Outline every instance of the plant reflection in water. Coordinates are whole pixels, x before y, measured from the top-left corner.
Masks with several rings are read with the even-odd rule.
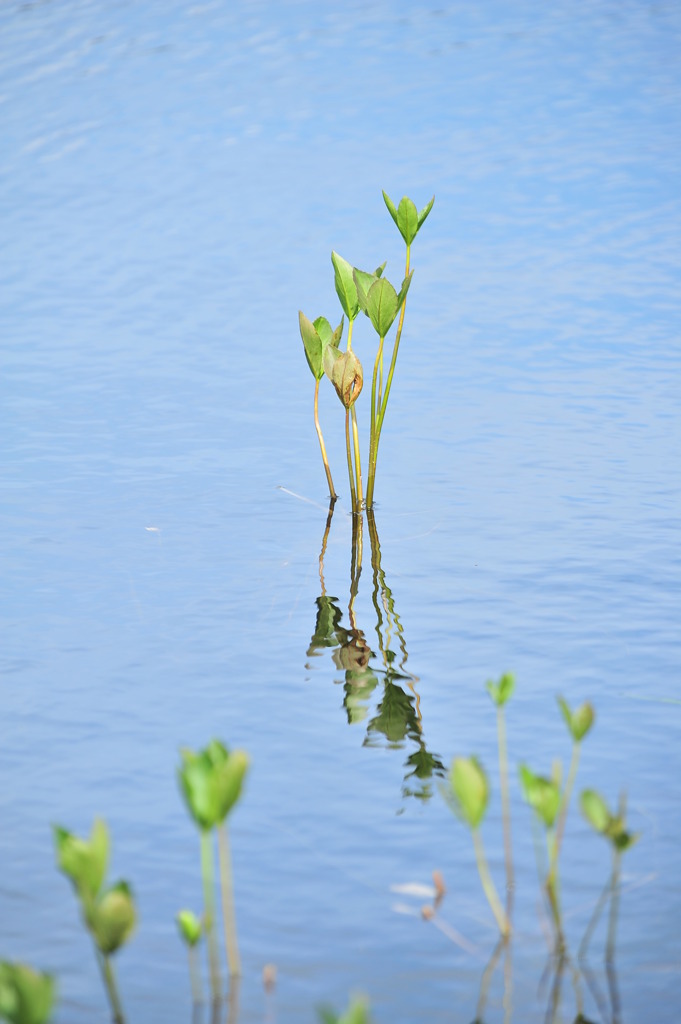
[[[318,656],[326,649],[330,650],[334,665],[343,672],[344,706],[350,726],[366,722],[365,747],[383,745],[402,750],[408,742],[413,747],[404,764],[405,772],[402,795],[427,800],[433,794],[432,778],[444,775],[445,769],[439,757],[428,750],[424,738],[419,694],[416,688],[419,678],[407,670],[408,654],[404,631],[381,561],[381,550],[375,516],[372,510],[365,512],[371,550],[372,592],[378,653],[372,650],[363,630],[359,628],[355,606],[363,564],[364,518],[360,513],[352,515],[352,543],[347,627],[342,624],[343,615],[338,598],[327,595],[324,574],[324,560],[336,502],[332,499],[328,512],[319,560],[320,596],[316,599],[317,613],[315,628],[307,652],[308,657]],[[375,692],[381,695],[377,702]]]

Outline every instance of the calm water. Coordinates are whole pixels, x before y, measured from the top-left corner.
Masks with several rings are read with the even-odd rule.
[[[22,958],[59,974],[59,1024],[107,1020],[103,994],[68,884],[55,871],[49,824],[56,821],[84,833],[96,813],[106,815],[114,836],[113,876],[130,878],[140,901],[140,929],[117,963],[129,1022],[189,1022],[189,984],[172,917],[181,906],[201,907],[197,841],[176,790],[177,749],[219,736],[251,751],[253,768],[232,831],[244,974],[239,1023],[314,1021],[318,1003],[345,1006],[350,990],[369,992],[376,1022],[471,1022],[494,933],[467,836],[430,781],[408,777],[419,757],[447,765],[455,753],[477,752],[494,778],[496,733],[484,680],[512,668],[519,686],[508,713],[511,757],[544,772],[570,750],[554,697],[595,701],[598,725],[584,745],[578,786],[598,786],[612,804],[624,787],[639,843],[626,857],[616,960],[623,1021],[676,1023],[681,1002],[679,593],[681,149],[681,11],[676,3],[265,3],[62,3],[3,3],[0,13],[2,284],[3,622],[0,775],[0,957]],[[379,463],[376,522],[389,601],[376,607],[368,530],[352,615],[375,655],[361,684],[348,687],[340,651],[309,652],[316,618],[326,487],[312,422],[312,385],[297,332],[297,310],[337,319],[329,251],[401,278],[402,246],[381,201],[381,189],[436,205],[412,251],[415,274]],[[543,1021],[549,992],[539,987],[545,960],[529,815],[515,791],[517,933],[513,951],[513,1022]],[[562,871],[567,937],[576,949],[609,871],[608,850],[575,812],[568,822]],[[324,559],[324,585],[350,630],[351,537],[340,406],[326,388],[321,413],[340,498]],[[475,948],[461,948],[417,914],[423,898],[392,892],[391,886],[428,882],[437,867],[449,885],[441,919]],[[497,784],[484,837],[500,885],[502,858]],[[380,644],[394,652],[406,678],[385,682]],[[502,973],[496,974],[485,1019],[502,1020]],[[279,967],[278,989],[267,1000],[259,976],[267,961]],[[374,344],[363,321],[354,346],[368,365]],[[593,970],[604,989],[602,929],[593,943]],[[557,1021],[575,1017],[569,978]],[[408,795],[429,784],[432,800]],[[588,990],[586,1013],[601,1020]]]

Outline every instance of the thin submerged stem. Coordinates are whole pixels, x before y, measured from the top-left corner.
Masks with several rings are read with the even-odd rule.
[[[486,859],[481,835],[478,828],[472,828],[471,830],[479,876],[486,896],[496,920],[501,935],[504,940],[508,939],[510,932],[510,926],[508,918],[501,904],[493,881],[490,874]]]
[[[330,497],[333,501],[337,497],[334,486],[329,465],[324,441],[319,421],[318,412],[318,398],[320,381],[317,378],[315,387],[314,404],[314,412],[315,426],[319,441],[325,470],[330,491]]]
[[[214,1000],[219,1000],[221,986],[219,964],[219,956],[215,923],[214,869],[213,860],[212,837],[211,830],[203,829],[201,833],[201,856],[202,876],[204,892],[204,914],[206,938],[208,949],[212,996]]]
[[[513,904],[514,886],[514,879],[512,849],[511,822],[508,763],[505,720],[503,705],[497,705],[497,714],[498,744],[500,781],[506,876],[506,915],[510,919]]]
[[[218,826],[218,840],[219,862],[225,944],[230,978],[240,977],[241,973],[241,965],[237,937],[231,857],[226,820]]]
[[[196,946],[187,946],[190,979],[192,995],[192,1000],[195,1006],[203,1002],[203,993],[199,968],[198,953]]]

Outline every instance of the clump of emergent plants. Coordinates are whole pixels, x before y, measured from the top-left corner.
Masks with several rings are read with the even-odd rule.
[[[434,204],[434,198],[419,212],[410,198],[403,197],[397,208],[387,194],[383,192],[384,201],[406,245],[406,255],[404,277],[398,291],[383,274],[385,262],[370,273],[354,267],[336,252],[332,252],[335,286],[343,312],[339,325],[333,330],[327,318],[319,317],[312,321],[299,311],[299,325],[308,364],[315,379],[314,418],[332,502],[337,499],[318,416],[319,382],[325,374],[331,382],[345,410],[345,432],[348,470],[353,513],[373,506],[378,450],[397,359],[404,322],[407,295],[413,274],[410,265],[411,246]],[[378,345],[374,359],[371,388],[369,448],[366,497],[363,492],[359,437],[355,404],[363,388],[364,374],[362,364],[352,347],[353,327],[360,310],[369,319],[378,337]],[[387,336],[397,319],[397,326],[387,370],[384,350]],[[340,349],[345,317],[348,321],[347,343],[344,352]]]
[[[535,774],[526,764],[520,764],[519,771],[522,793],[545,837],[545,851],[538,849],[538,864],[541,886],[554,933],[555,978],[551,994],[550,1020],[559,1000],[561,974],[566,966],[571,967],[579,1021],[583,1019],[579,974],[570,959],[564,929],[559,880],[559,862],[567,817],[578,769],[582,743],[593,726],[595,715],[592,705],[587,701],[573,711],[561,696],[558,703],[572,742],[570,765],[565,783],[560,761],[555,761],[549,776]],[[478,1013],[481,1018],[491,973],[501,950],[511,939],[514,884],[512,854],[508,759],[504,708],[514,691],[515,683],[513,675],[504,674],[498,682],[488,681],[487,688],[497,710],[498,748],[504,854],[506,870],[506,903],[502,904],[487,863],[480,828],[489,805],[490,785],[484,768],[476,757],[455,757],[452,762],[447,785],[442,787],[444,797],[471,832],[481,883],[499,930],[500,941],[484,974]],[[610,843],[613,853],[612,874],[597,905],[580,947],[579,960],[584,961],[589,942],[605,904],[610,899],[610,916],[606,949],[606,965],[613,965],[621,863],[621,855],[639,838],[627,830],[624,796],[616,813],[610,811],[604,799],[595,790],[588,789],[581,793],[581,810],[592,827]],[[611,1000],[616,1020],[618,999],[613,974],[610,970]]]
[[[132,892],[128,882],[120,881],[108,887],[104,886],[110,853],[110,840],[107,825],[102,819],[96,818],[89,839],[82,839],[59,826],[53,827],[58,867],[71,881],[80,904],[83,921],[93,940],[96,955],[110,1003],[115,1024],[123,1024],[124,1018],[111,958],[131,935],[136,923],[136,911]]]

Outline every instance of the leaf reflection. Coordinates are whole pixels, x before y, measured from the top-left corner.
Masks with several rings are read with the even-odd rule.
[[[328,512],[319,560],[320,595],[315,602],[317,610],[315,626],[307,652],[308,657],[320,657],[326,649],[330,652],[334,666],[342,672],[343,704],[349,725],[365,723],[366,733],[363,746],[396,749],[412,748],[403,766],[405,770],[402,796],[428,800],[432,794],[431,779],[445,773],[444,765],[438,756],[428,751],[424,737],[417,677],[407,670],[408,653],[403,625],[396,610],[394,597],[382,567],[380,543],[374,512],[366,513],[371,550],[372,588],[371,598],[375,615],[374,628],[377,640],[377,651],[373,651],[358,621],[357,605],[362,571],[364,518],[353,514],[349,597],[345,627],[339,598],[327,595],[324,573],[324,561],[334,510],[333,501]]]

